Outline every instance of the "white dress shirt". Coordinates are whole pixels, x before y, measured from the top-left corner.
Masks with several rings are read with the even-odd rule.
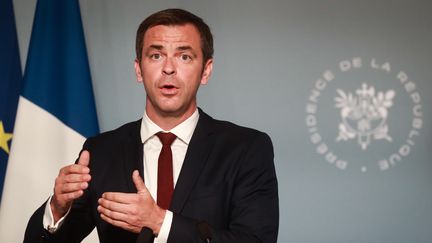
[[[154,200],[157,201],[157,186],[158,158],[162,148],[162,144],[156,134],[159,132],[170,132],[176,135],[177,137],[172,144],[171,147],[173,159],[173,170],[174,188],[177,181],[184,161],[188,146],[199,119],[199,113],[197,108],[194,113],[187,119],[169,131],[165,131],[157,125],[149,118],[145,111],[142,120],[140,134],[143,145],[143,154],[144,176],[145,184]],[[51,210],[50,203],[51,197],[46,205],[43,221],[44,228],[53,233],[60,227],[69,212],[55,224]],[[159,233],[157,237],[155,238],[154,243],[166,243],[167,241],[171,226],[173,217],[173,213],[171,211],[167,210],[166,214]]]
[[[157,125],[144,113],[141,126],[141,139],[143,143],[144,176],[145,184],[150,193],[155,201],[157,201],[157,186],[158,158],[162,148],[162,144],[156,134],[159,132],[170,132],[176,135],[177,137],[172,144],[171,147],[173,159],[173,170],[174,188],[175,186],[183,164],[189,143],[193,134],[199,118],[199,113],[197,109],[195,112],[186,120],[169,131],[165,131]],[[154,243],[166,243],[167,241],[171,226],[173,215],[168,209],[167,211],[158,236],[155,238]]]

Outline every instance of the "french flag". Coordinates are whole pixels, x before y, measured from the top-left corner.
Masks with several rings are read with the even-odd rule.
[[[60,168],[74,162],[86,138],[95,135],[99,132],[89,66],[78,0],[38,0],[34,20],[23,83],[23,88],[19,99],[12,144],[7,167],[3,193],[0,209],[0,242],[22,242],[27,222],[34,211],[53,193],[54,181]]]

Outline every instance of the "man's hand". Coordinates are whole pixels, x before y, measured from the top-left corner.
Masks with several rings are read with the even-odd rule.
[[[139,233],[143,227],[147,227],[151,229],[154,234],[158,234],[162,225],[166,210],[159,207],[151,196],[137,170],[132,173],[132,177],[138,193],[128,193],[108,192],[104,193],[98,201],[99,203],[98,210],[102,219],[113,225],[135,233]]]
[[[88,167],[90,158],[90,155],[88,151],[83,151],[80,156],[77,164],[69,165],[64,167],[60,170],[58,175],[55,181],[54,191],[54,195],[51,200],[50,204],[54,219],[54,222],[57,222],[60,218],[64,216],[71,206],[72,202],[76,199],[83,195],[84,191],[82,191],[88,187],[88,182],[91,180],[90,171]]]

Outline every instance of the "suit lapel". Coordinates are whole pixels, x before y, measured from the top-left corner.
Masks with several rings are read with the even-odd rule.
[[[133,124],[133,126],[125,138],[127,140],[123,144],[124,171],[125,179],[129,192],[136,192],[136,189],[132,179],[132,172],[138,168],[140,175],[144,180],[143,173],[143,145],[141,141],[140,133],[141,123],[141,119]]]
[[[200,117],[196,128],[189,144],[185,158],[174,192],[170,209],[174,212],[181,212],[181,211],[193,188],[199,176],[207,161],[208,156],[214,142],[213,133],[212,118],[199,109]],[[125,179],[127,186],[128,192],[136,192],[135,186],[132,180],[132,174],[133,170],[138,169],[141,177],[145,179],[143,175],[143,146],[140,135],[141,123],[141,119],[140,121],[135,122],[127,135],[123,144],[124,172]]]
[[[170,209],[174,212],[181,212],[185,203],[189,196],[199,176],[207,161],[208,156],[214,142],[212,138],[213,131],[212,130],[212,118],[200,110],[200,117],[190,142],[188,148],[179,177],[177,181],[172,200]]]

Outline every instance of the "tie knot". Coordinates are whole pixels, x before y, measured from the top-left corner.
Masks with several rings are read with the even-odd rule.
[[[176,138],[176,135],[172,133],[166,133],[160,132],[156,134],[161,142],[163,146],[171,146],[171,145]]]

